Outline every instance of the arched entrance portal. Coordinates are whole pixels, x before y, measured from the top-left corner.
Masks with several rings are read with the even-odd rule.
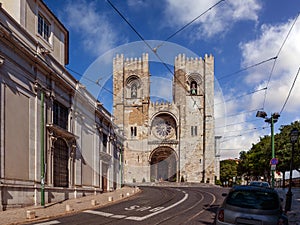
[[[177,165],[176,154],[172,148],[166,147],[159,147],[153,151],[150,157],[151,175],[151,180],[163,180],[165,181],[176,182],[177,172]]]

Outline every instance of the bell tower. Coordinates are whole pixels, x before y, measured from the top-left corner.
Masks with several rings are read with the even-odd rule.
[[[182,169],[181,170],[181,175],[189,181],[192,182],[214,182],[215,176],[214,124],[214,60],[213,56],[205,55],[204,59],[200,58],[188,58],[183,54],[179,54],[175,60],[175,69],[173,91],[173,98],[175,103],[180,109],[180,113],[181,141],[182,139],[180,150],[181,148],[180,160]]]
[[[139,166],[139,162],[144,161],[148,162],[146,155],[148,131],[148,122],[150,98],[150,78],[148,58],[148,54],[143,54],[141,58],[126,58],[125,60],[123,55],[118,55],[114,58],[113,65],[113,90],[114,94],[113,99],[113,106],[114,122],[119,128],[123,129],[125,137],[124,150],[124,176],[125,182],[132,182],[132,177],[128,178],[128,174],[133,174],[137,172],[142,172],[141,170],[135,171]]]

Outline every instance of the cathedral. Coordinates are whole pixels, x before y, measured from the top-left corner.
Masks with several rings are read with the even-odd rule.
[[[174,72],[172,84],[172,102],[153,102],[150,98],[150,78],[148,54],[144,53],[141,58],[124,58],[124,55],[116,55],[113,61],[113,106],[114,124],[123,130],[125,136],[123,158],[124,165],[123,172],[125,183],[162,181],[177,182],[214,183],[218,176],[216,170],[217,166],[215,147],[214,120],[214,56],[206,55],[202,58],[189,58],[183,54],[179,54],[174,60]]]

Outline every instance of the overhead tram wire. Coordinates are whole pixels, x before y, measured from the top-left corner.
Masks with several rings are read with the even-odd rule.
[[[266,128],[267,127],[262,127],[260,128],[256,128],[251,131],[242,133],[237,135],[224,136],[223,138],[224,142],[228,140],[230,140],[226,138],[228,138],[233,139],[231,138],[240,137],[247,134],[253,133]]]
[[[299,66],[298,71],[295,77],[292,85],[290,89],[287,97],[279,114],[281,115],[290,97],[291,93],[293,89],[299,74],[300,68]]]
[[[273,63],[272,69],[271,69],[267,83],[266,87],[268,88],[271,78],[272,77],[276,62],[277,62],[277,59],[289,36],[295,24],[298,19],[299,15],[299,12],[296,17],[293,22],[293,23],[288,32],[282,44],[279,49],[278,54],[277,52],[276,58]],[[263,108],[264,108],[266,99],[267,91],[267,89],[265,92],[263,104]]]
[[[145,44],[156,56],[159,60],[166,68],[172,76],[173,78],[173,73],[169,67],[162,59],[158,54],[156,50],[157,49],[152,48],[149,44],[143,37],[134,27],[134,26],[130,24],[130,23],[116,7],[112,4],[110,0],[107,0],[107,1],[111,6],[120,16],[130,27],[138,36]],[[184,90],[188,92],[188,91],[184,84],[174,76],[174,77],[179,83],[183,88]],[[193,96],[191,96],[193,101],[195,102],[198,109],[199,110],[200,110],[200,106],[198,106],[198,105],[194,99]],[[221,0],[223,1],[225,0]]]
[[[157,51],[157,46],[156,48],[152,48],[143,37],[134,27],[134,26],[130,24],[130,23],[116,7],[112,4],[110,0],[107,0],[107,1],[111,6],[121,17],[130,27],[138,36],[153,53],[157,56],[161,63],[162,63],[172,75],[173,77],[173,73],[166,63],[164,62],[158,54]],[[181,29],[176,32],[172,35],[167,38],[166,40],[168,40],[172,37],[174,36],[189,25],[205,13],[215,7],[222,2],[226,0],[221,0],[211,7],[206,11],[196,18],[186,25]],[[176,78],[176,75],[175,78],[186,91],[188,91],[184,84]],[[256,64],[259,65],[265,62],[264,60],[263,62]],[[265,61],[268,61],[274,59],[272,58],[267,60]],[[200,110],[200,107],[196,104],[198,109]],[[255,64],[254,66],[248,68],[250,68],[256,66]],[[195,102],[193,98],[192,96],[192,100]],[[243,111],[242,113],[244,113]]]
[[[272,57],[266,60],[261,61],[257,63],[241,69],[235,72],[231,73],[230,73],[219,78],[217,79],[219,80],[230,77],[234,75],[242,72],[247,70],[258,66],[267,62],[272,61],[270,60],[274,60],[278,57],[276,56],[274,57]]]
[[[268,127],[265,126],[263,127],[256,128],[256,127],[247,129],[233,130],[229,130],[225,132],[227,133],[237,132],[246,131],[250,131],[264,129]],[[227,137],[226,135],[225,137]]]
[[[106,88],[102,85],[99,84],[99,81],[95,81],[88,78],[84,76],[80,73],[68,67],[66,67],[68,70],[82,77],[82,79],[84,79],[92,83],[94,83],[105,90],[109,93],[115,96],[118,96],[116,95],[110,90]]]
[[[214,8],[222,2],[226,0],[221,0],[219,1],[215,4],[199,15],[179,29],[168,37],[160,44],[154,48],[156,52],[159,47],[160,47],[166,42],[172,38],[187,27],[197,20],[205,14]]]
[[[229,124],[223,125],[225,126],[214,127],[217,128],[222,128],[230,126],[232,126],[245,123],[252,122],[260,120],[261,119],[254,119],[252,120],[240,122]]]
[[[262,110],[262,108],[259,108],[257,109],[245,111],[240,112],[235,114],[230,115],[226,115],[223,117],[219,117],[214,119],[219,119],[224,118],[233,117],[238,115],[245,114],[252,112],[257,112],[258,110]]]
[[[266,88],[267,87],[256,90],[253,91],[239,96],[229,99],[219,102],[218,102],[213,105],[223,104],[221,103],[232,101],[239,98],[249,95],[262,91],[268,89]]]

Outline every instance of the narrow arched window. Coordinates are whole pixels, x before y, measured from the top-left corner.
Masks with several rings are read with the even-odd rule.
[[[137,85],[136,84],[132,84],[131,89],[131,98],[137,98]]]
[[[190,94],[193,95],[197,95],[197,83],[194,81],[192,81],[190,87]]]

